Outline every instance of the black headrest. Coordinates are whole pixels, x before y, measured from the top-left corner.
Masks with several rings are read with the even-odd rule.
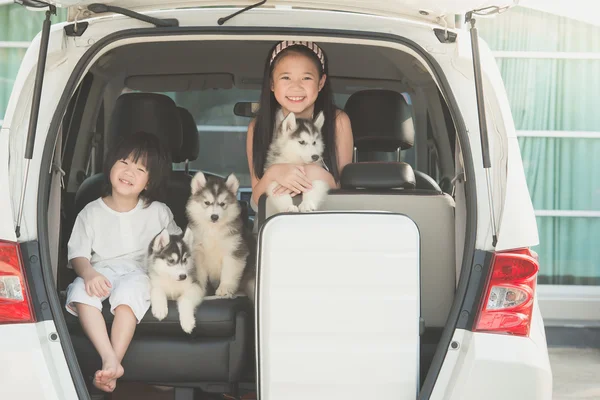
[[[111,142],[121,136],[139,131],[143,131],[154,134],[162,140],[171,150],[173,156],[178,154],[182,144],[182,131],[179,112],[175,103],[171,98],[165,95],[153,93],[128,93],[120,95],[117,99],[112,113],[108,132]]]
[[[409,164],[402,162],[360,162],[347,164],[344,168],[340,180],[342,189],[413,189],[417,186],[414,172],[412,168]]]
[[[403,150],[413,147],[415,133],[411,110],[403,96],[396,91],[373,89],[356,92],[349,97],[345,106],[345,111],[348,115],[351,123],[355,146],[358,150],[373,151],[394,151],[399,148]]]
[[[190,111],[182,107],[177,107],[180,115],[183,136],[182,145],[178,154],[173,154],[173,162],[179,163],[187,160],[192,161],[197,159],[199,152],[199,132],[194,118]]]

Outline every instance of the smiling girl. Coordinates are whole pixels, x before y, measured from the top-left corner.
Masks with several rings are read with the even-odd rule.
[[[79,318],[83,329],[94,345],[102,360],[102,368],[95,373],[93,384],[103,391],[111,392],[115,389],[116,381],[124,372],[121,362],[130,343],[136,327],[150,306],[150,283],[144,265],[145,253],[152,238],[165,227],[172,234],[180,234],[181,230],[174,222],[171,210],[163,203],[156,200],[164,190],[165,180],[171,168],[170,156],[154,135],[141,132],[127,135],[108,153],[104,167],[105,185],[105,195],[88,204],[78,215],[68,245],[68,256],[70,264],[78,276],[67,288],[66,310]],[[114,315],[110,339],[102,313],[102,302],[108,298],[110,303],[110,310]]]
[[[288,193],[293,196],[311,189],[311,181],[322,180],[328,183],[331,189],[338,187],[341,173],[345,165],[352,161],[353,139],[349,117],[334,105],[332,89],[328,80],[328,67],[326,55],[320,47],[313,42],[303,41],[283,41],[276,44],[268,54],[265,69],[259,109],[256,119],[249,124],[247,136],[247,155],[253,190],[251,205],[256,212],[257,202],[271,182],[275,181],[279,184],[274,194]],[[322,130],[325,146],[323,166],[315,164],[298,165],[288,164],[276,164],[263,171],[269,146],[273,138],[274,126],[277,113],[283,113],[284,118],[292,111],[297,117],[314,119],[322,110],[325,120]]]

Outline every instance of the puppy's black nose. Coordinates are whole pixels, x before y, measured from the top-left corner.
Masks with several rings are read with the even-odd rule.
[[[214,222],[216,222],[219,218],[220,217],[216,214],[212,214],[211,216],[211,220]]]
[[[319,156],[317,155],[312,155],[312,159],[313,161],[317,161],[319,158]]]
[[[186,279],[187,277],[187,275],[185,274],[180,274],[179,276],[179,280],[182,281]]]

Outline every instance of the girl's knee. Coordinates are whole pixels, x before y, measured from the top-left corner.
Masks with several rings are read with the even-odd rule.
[[[99,307],[96,305],[81,302],[77,301],[73,301],[69,303],[68,302],[69,307],[73,310],[74,309],[79,315],[83,312],[96,312],[101,313],[101,306]]]
[[[120,313],[129,314],[135,316],[135,313],[130,305],[126,304],[118,304],[114,309],[114,314],[116,315]]]

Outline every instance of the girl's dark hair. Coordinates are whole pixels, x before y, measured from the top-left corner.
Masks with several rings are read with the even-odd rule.
[[[302,45],[294,45],[282,50],[270,64],[270,60],[277,43],[268,53],[264,70],[263,82],[260,100],[260,106],[255,121],[253,137],[253,148],[252,152],[254,172],[259,179],[263,176],[267,153],[273,137],[275,116],[279,106],[271,89],[272,71],[279,61],[291,53],[300,54],[305,56],[312,60],[319,73],[319,80],[324,74],[328,76],[328,60],[323,51],[324,63],[324,69],[316,54],[310,49]],[[325,120],[322,131],[325,144],[324,159],[335,180],[339,183],[339,173],[337,163],[335,132],[337,107],[333,103],[333,92],[328,78],[319,93],[314,105],[314,118],[323,110]]]
[[[146,207],[150,205],[153,201],[163,201],[166,190],[167,179],[170,173],[172,164],[170,152],[168,152],[165,146],[156,135],[146,132],[140,131],[132,134],[127,134],[116,143],[108,152],[105,161],[103,170],[104,176],[104,191],[103,195],[107,196],[112,194],[112,186],[110,180],[110,172],[115,163],[131,156],[134,161],[142,160],[148,173],[148,181],[147,188],[142,191],[140,196],[144,201]]]

